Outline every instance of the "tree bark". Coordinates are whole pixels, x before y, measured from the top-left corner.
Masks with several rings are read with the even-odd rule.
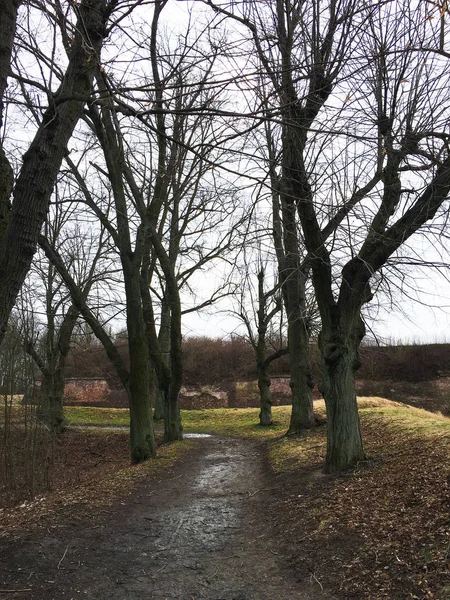
[[[127,324],[130,363],[129,378],[130,416],[130,431],[131,459],[133,463],[138,463],[155,455],[156,450],[151,412],[151,379],[147,340],[140,291],[140,272],[138,268],[128,273],[128,268],[124,268],[124,275],[126,296]]]
[[[273,424],[272,411],[272,400],[270,388],[271,384],[271,380],[268,373],[267,368],[265,365],[264,356],[262,362],[258,358],[258,386],[260,394],[260,407],[259,420],[261,426],[269,426]]]
[[[160,346],[161,355],[162,359],[169,370],[170,350],[170,310],[166,301],[163,298],[161,309],[161,320],[159,333],[158,337]],[[155,399],[154,416],[154,420],[164,420],[165,400],[166,393],[163,386],[158,385]]]
[[[39,419],[48,426],[53,435],[57,435],[65,432],[66,426],[63,409],[63,399],[65,383],[64,371],[60,368],[54,369],[49,369],[43,372],[39,398],[40,398],[37,414]]]
[[[181,321],[181,306],[177,284],[173,272],[165,275],[173,275],[173,280],[167,284],[171,314],[170,333],[170,361],[171,379],[166,402],[164,418],[164,442],[183,440],[179,396],[182,384],[183,367]]]
[[[294,318],[291,314],[291,319],[288,325],[288,338],[291,370],[290,383],[292,398],[292,408],[288,434],[292,435],[301,433],[310,428],[315,426],[313,407],[312,391],[314,386],[314,382],[311,370],[309,354],[309,336],[302,318]]]
[[[306,304],[305,291],[305,276],[301,269],[295,205],[292,199],[282,198],[282,215],[284,250],[284,256],[281,267],[281,280],[285,291],[284,296],[288,321],[288,342],[290,358],[291,374],[290,384],[292,396],[292,410],[288,434],[296,434],[315,426],[312,397],[313,381],[309,357],[309,337],[305,321]]]
[[[323,378],[321,384],[321,390],[325,400],[327,413],[327,452],[325,464],[325,471],[329,473],[338,472],[352,467],[359,461],[364,459],[364,454],[355,389],[355,373],[359,366],[358,348],[365,332],[363,321],[358,316],[356,325],[350,331],[350,335],[345,335],[349,330],[323,329],[320,335],[319,343],[323,359]]]
[[[70,138],[81,114],[84,105],[92,90],[92,83],[95,70],[98,66],[105,28],[106,12],[106,0],[83,0],[78,7],[79,18],[75,29],[76,33],[72,45],[67,69],[60,87],[53,97],[53,101],[43,115],[42,123],[23,158],[22,166],[14,189],[12,209],[6,229],[0,243],[0,343],[4,336],[9,315],[28,271],[37,245],[38,236],[45,218],[53,188]]]
[[[4,103],[3,99],[5,91],[7,87],[7,80],[9,75],[11,56],[16,26],[18,8],[21,3],[17,0],[0,0],[0,12],[1,16],[0,23],[0,129],[3,123]],[[0,145],[0,241],[3,237],[9,221],[10,206],[10,199],[13,187],[13,171],[1,144]]]

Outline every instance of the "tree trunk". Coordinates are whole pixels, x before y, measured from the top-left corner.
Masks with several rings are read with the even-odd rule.
[[[293,318],[292,314],[288,324],[288,334],[290,361],[290,370],[291,372],[290,383],[292,398],[292,408],[288,434],[292,435],[300,433],[309,428],[314,427],[315,423],[313,409],[312,391],[314,384],[310,363],[309,354],[309,337],[303,319],[299,318]]]
[[[63,371],[57,368],[43,373],[40,392],[40,400],[37,413],[38,418],[47,425],[53,434],[57,435],[65,431],[66,425],[63,410],[63,400],[65,380]]]
[[[284,298],[288,322],[288,340],[291,375],[290,384],[292,396],[292,409],[288,434],[298,434],[315,425],[313,410],[312,390],[313,382],[309,357],[309,337],[305,321],[306,305],[305,289],[306,277],[300,266],[299,245],[296,216],[296,207],[292,201],[282,198],[282,214],[285,255],[281,265],[282,269],[280,276],[284,290]]]
[[[156,455],[156,450],[151,412],[151,385],[150,366],[146,333],[140,291],[140,275],[139,268],[133,269],[133,265],[123,260],[127,313],[127,325],[130,365],[129,377],[130,427],[131,463],[138,463]]]
[[[258,362],[258,386],[260,394],[260,409],[259,418],[261,426],[269,426],[273,424],[272,413],[272,401],[270,389],[271,381],[267,371],[267,368],[264,363],[264,356],[263,358],[263,362]]]
[[[319,342],[323,360],[323,379],[320,387],[325,399],[327,414],[327,453],[325,463],[325,472],[330,473],[340,472],[352,467],[359,461],[364,459],[364,455],[355,389],[355,373],[359,366],[358,350],[363,334],[364,326],[360,318],[357,331],[353,330],[353,335],[346,339],[337,335],[325,335],[322,331]]]
[[[179,396],[179,389],[173,386],[173,382],[171,382],[168,392],[165,397],[164,424],[164,442],[169,442],[183,439],[180,413]]]
[[[1,16],[0,23],[0,129],[3,125],[4,103],[3,97],[7,86],[7,80],[10,73],[10,63],[13,44],[16,27],[17,13],[19,2],[18,0],[0,0],[0,12]],[[10,207],[10,198],[13,187],[13,171],[1,144],[0,145],[0,240],[2,239],[6,230],[9,219]]]
[[[168,284],[166,288],[166,292],[169,296],[170,316],[170,366],[171,378],[168,397],[168,404],[165,408],[165,422],[164,441],[174,441],[183,439],[179,395],[182,385],[183,371],[182,337],[181,322],[181,303],[173,266],[170,272],[172,279]]]
[[[159,340],[162,359],[166,366],[169,367],[170,359],[170,310],[167,302],[163,298],[161,309],[161,323],[158,338]],[[154,420],[164,420],[165,400],[166,394],[164,388],[159,384],[156,394],[154,412]]]
[[[138,463],[156,455],[156,449],[151,412],[149,377],[149,364],[146,339],[142,336],[130,336],[129,332],[129,346],[130,364],[129,387],[130,419],[130,431],[131,459],[132,463]]]
[[[4,336],[9,315],[28,271],[35,251],[39,234],[46,215],[51,194],[69,141],[83,109],[86,100],[91,94],[93,76],[98,64],[105,26],[105,0],[83,0],[78,6],[77,11],[79,18],[76,25],[67,68],[60,87],[53,97],[51,104],[44,113],[41,124],[22,161],[22,165],[15,184],[13,205],[0,244],[0,343]],[[4,221],[4,207],[2,203],[0,214]],[[2,71],[5,55],[0,61]],[[75,91],[79,98],[74,98]],[[4,163],[4,156],[0,162]]]
[[[155,398],[155,403],[153,417],[155,421],[160,421],[164,419],[165,393],[163,389],[158,385],[156,389]]]
[[[179,440],[183,439],[179,397],[179,393],[182,385],[183,365],[183,361],[181,345],[181,307],[177,288],[170,290],[171,299],[170,303],[171,311],[170,344],[170,353],[171,379],[166,401],[164,420],[164,441],[166,442]]]

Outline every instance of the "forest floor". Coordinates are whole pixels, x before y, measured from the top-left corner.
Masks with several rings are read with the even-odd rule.
[[[52,492],[15,506],[5,506],[0,512],[0,599],[49,600],[85,598],[89,600],[296,600],[427,600],[449,600],[450,535],[449,524],[450,482],[448,478],[450,419],[376,398],[360,401],[360,414],[368,459],[349,473],[334,478],[321,473],[327,427],[320,426],[302,438],[283,437],[289,409],[281,407],[274,411],[279,424],[267,430],[255,426],[256,410],[194,411],[187,420],[187,428],[214,432],[213,437],[189,440],[159,448],[159,458],[137,467],[127,466],[127,435],[123,432],[69,432],[54,451],[58,458]]]

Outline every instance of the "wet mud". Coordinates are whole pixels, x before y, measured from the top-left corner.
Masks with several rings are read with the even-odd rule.
[[[275,600],[307,600],[324,597],[319,588],[308,589],[296,576],[283,554],[283,546],[272,526],[269,509],[276,496],[275,484],[264,467],[263,452],[259,442],[214,437],[197,439],[195,451],[165,474],[163,479],[151,479],[130,498],[117,506],[99,526],[70,525],[31,534],[16,545],[13,540],[0,540],[0,570],[1,590],[24,590],[8,593],[7,598],[26,598],[32,600],[86,599],[93,600]]]

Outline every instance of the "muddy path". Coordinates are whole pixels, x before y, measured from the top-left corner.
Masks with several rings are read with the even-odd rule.
[[[209,438],[196,440],[196,449],[157,480],[151,478],[138,488],[131,498],[121,501],[96,524],[68,524],[58,528],[37,531],[21,538],[0,540],[0,598],[21,598],[33,600],[85,599],[92,600],[274,600],[308,600],[326,597],[315,583],[300,582],[285,556],[284,541],[272,525],[273,504],[276,497],[276,482],[264,467],[264,452],[260,442],[226,438]]]

